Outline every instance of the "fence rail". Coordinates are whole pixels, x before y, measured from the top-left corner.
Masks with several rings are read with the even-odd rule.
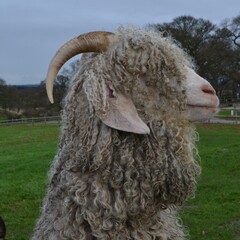
[[[212,118],[206,121],[206,122],[211,123],[216,123],[231,124],[240,124],[240,117],[215,117],[217,118]]]
[[[27,118],[20,119],[2,120],[0,122],[0,126],[12,125],[23,124],[31,124],[33,125],[39,123],[60,123],[61,119],[60,116],[52,116],[50,117],[45,117]],[[230,117],[218,117],[210,119],[204,122],[211,123],[217,123],[236,124],[240,124],[240,117],[238,116],[234,116]]]
[[[30,124],[45,123],[56,122],[60,123],[60,116],[52,116],[50,117],[43,117],[29,118],[17,119],[5,120],[1,120],[0,122],[0,126],[10,125],[23,124]]]

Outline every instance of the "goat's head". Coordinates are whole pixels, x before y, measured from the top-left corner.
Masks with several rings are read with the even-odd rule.
[[[125,54],[124,56],[117,59],[117,64],[135,78],[140,86],[145,90],[141,92],[133,83],[134,90],[130,94],[120,91],[114,82],[105,81],[104,94],[109,106],[105,114],[98,114],[100,119],[107,125],[116,129],[134,133],[145,134],[150,132],[145,120],[139,113],[139,108],[134,100],[135,94],[142,94],[142,100],[146,94],[151,100],[152,104],[145,104],[143,100],[139,105],[144,105],[146,112],[153,106],[157,106],[152,113],[158,115],[157,110],[161,107],[163,97],[158,91],[156,86],[161,84],[152,85],[149,79],[151,74],[158,74],[157,79],[153,80],[156,82],[161,78],[161,74],[151,72],[151,63],[147,66],[135,67],[131,67],[131,63]],[[171,88],[171,95],[175,92],[181,92],[178,102],[183,102],[173,111],[176,117],[192,121],[208,119],[217,112],[219,101],[213,88],[210,83],[198,75],[186,64],[186,66],[181,66],[180,75],[177,75],[176,72],[172,74],[166,73],[169,82],[167,87],[162,85],[165,89]],[[78,54],[88,52],[96,52],[105,54],[107,57],[104,59],[110,59],[114,54],[115,60],[118,52],[113,50],[118,46],[123,46],[123,39],[117,35],[107,32],[91,32],[77,37],[64,44],[58,51],[53,58],[49,66],[46,84],[49,99],[53,104],[53,85],[56,75],[63,64],[72,57]],[[148,62],[148,54],[141,54],[142,49],[146,49],[143,42],[138,39],[136,41],[128,42],[127,47],[131,47],[137,51],[137,58],[146,59],[139,62]],[[165,101],[164,112],[167,114],[172,107],[170,102]],[[166,63],[158,63],[156,65],[162,68]],[[171,59],[168,68],[175,68],[171,64]],[[127,51],[123,47],[119,52]],[[157,55],[156,59],[162,61]],[[177,85],[170,82],[177,82]],[[181,75],[181,79],[175,79],[179,77]],[[112,72],[116,71],[113,67]]]

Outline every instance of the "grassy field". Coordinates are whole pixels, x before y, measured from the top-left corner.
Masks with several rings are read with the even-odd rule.
[[[182,215],[184,223],[190,228],[191,239],[198,240],[202,239],[215,240],[240,240],[240,126],[234,125],[212,124],[209,125],[205,124],[198,127],[198,131],[200,135],[199,152],[201,157],[202,175],[198,182],[199,182],[195,199],[189,201],[185,207]]]
[[[202,175],[198,182],[198,187],[195,199],[190,200],[183,208],[182,215],[184,225],[188,226],[192,240],[208,239],[209,240],[240,240],[240,126],[234,125],[211,125],[206,124],[197,126],[200,134],[199,150],[201,155]],[[24,240],[29,239],[36,219],[38,215],[44,193],[47,183],[47,172],[57,148],[59,129],[59,125],[50,125],[45,125],[0,127],[0,215],[4,217],[8,229],[8,238],[11,240]]]
[[[47,182],[46,175],[52,159],[56,151],[57,144],[57,140],[59,133],[59,127],[56,125],[47,125],[23,126],[0,127],[0,215],[5,219],[8,229],[8,238],[11,240],[24,240],[29,239],[36,219],[38,215],[45,188]]]

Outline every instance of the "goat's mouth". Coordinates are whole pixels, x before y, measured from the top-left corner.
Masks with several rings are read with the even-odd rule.
[[[184,117],[189,120],[194,122],[196,121],[200,121],[209,119],[213,117],[218,112],[219,108],[218,109],[218,104],[213,104],[207,105],[209,104],[203,105],[199,104],[193,105],[195,104],[187,104],[187,106],[186,110],[184,114]]]
[[[219,110],[218,104],[210,105],[201,105],[187,104],[187,107],[191,109],[197,109],[201,110],[199,109],[211,111],[213,114],[217,113]]]

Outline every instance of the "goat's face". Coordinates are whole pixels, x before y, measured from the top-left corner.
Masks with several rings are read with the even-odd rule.
[[[169,86],[170,90],[169,94],[176,94],[170,97],[161,96],[157,88],[151,87],[146,85],[146,79],[139,77],[137,81],[136,87],[133,91],[132,96],[128,96],[118,91],[112,86],[106,91],[108,94],[108,100],[110,107],[106,116],[101,118],[104,123],[109,126],[116,129],[142,134],[151,132],[145,123],[149,121],[140,115],[143,111],[150,119],[161,120],[164,114],[165,115],[165,119],[170,117],[180,119],[178,120],[198,121],[205,120],[211,118],[218,110],[219,100],[214,89],[213,88],[210,83],[195,73],[195,71],[188,67],[185,67],[185,78],[181,81],[176,81],[176,79],[169,79],[173,82]],[[179,103],[178,108],[173,101],[174,97],[179,98],[175,102]],[[135,99],[135,95],[141,96]],[[137,101],[141,99],[140,103]]]
[[[184,120],[194,121],[207,119],[213,116],[217,111],[219,101],[214,90],[210,84],[188,67],[183,67],[187,62],[176,46],[171,44],[166,44],[167,40],[159,41],[159,36],[153,37],[153,42],[151,42],[152,37],[146,33],[146,37],[141,40],[142,32],[137,38],[131,38],[126,42],[124,37],[119,39],[113,33],[99,32],[85,34],[75,38],[64,44],[54,57],[49,67],[46,85],[50,101],[53,102],[52,90],[54,79],[58,71],[65,61],[79,53],[88,52],[103,52],[103,54],[91,56],[92,58],[84,69],[86,76],[81,76],[84,81],[83,85],[89,102],[93,107],[97,116],[108,126],[119,130],[141,134],[147,134],[151,132],[147,123],[156,120],[161,120],[164,115],[165,118],[171,117],[179,119],[179,121]],[[132,89],[127,94],[126,85],[129,85],[128,89]],[[155,61],[149,61],[150,57]],[[149,45],[145,41],[150,41]]]
[[[217,96],[215,91],[208,81],[207,81],[195,73],[192,69],[188,68],[187,67],[186,82],[186,90],[187,104],[187,108],[185,112],[183,113],[183,117],[191,121],[205,120],[211,117],[215,114],[216,114],[218,110],[219,100]]]

